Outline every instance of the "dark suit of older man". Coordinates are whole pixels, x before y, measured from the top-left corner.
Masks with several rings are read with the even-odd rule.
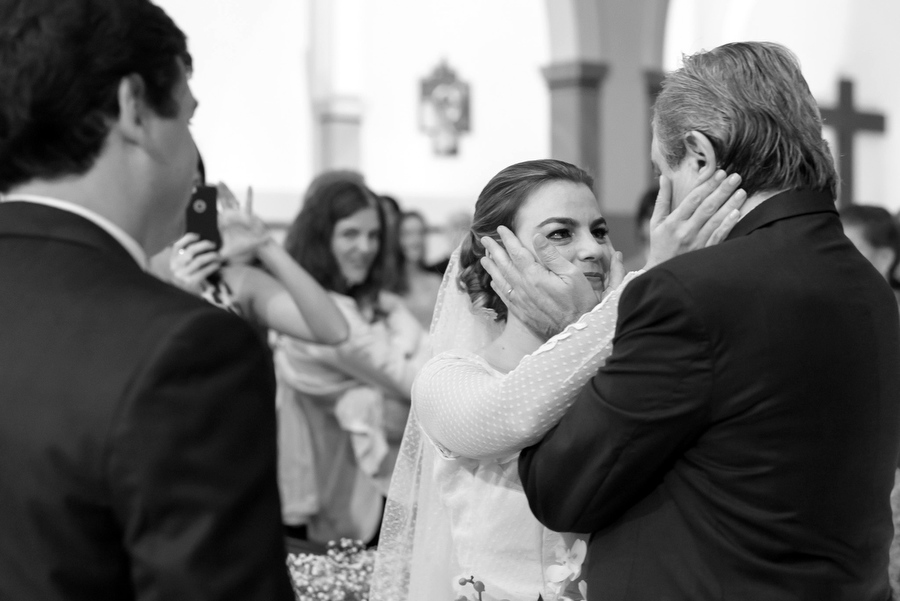
[[[559,531],[592,532],[587,569],[589,595],[606,600],[643,599],[807,599],[888,600],[887,566],[892,524],[888,503],[900,437],[900,325],[890,288],[845,237],[831,198],[828,194],[794,192],[774,196],[748,214],[721,245],[674,258],[633,281],[622,295],[613,354],[560,423],[540,444],[521,453],[520,472],[534,513],[546,526]]]

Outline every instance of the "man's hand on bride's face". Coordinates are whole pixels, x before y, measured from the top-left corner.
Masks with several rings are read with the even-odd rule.
[[[660,176],[660,188],[650,226],[650,250],[645,270],[685,252],[717,244],[725,238],[740,218],[740,209],[747,197],[745,191],[738,188],[742,179],[737,173],[726,177],[725,171],[717,170],[711,177],[696,186],[675,209],[671,211],[672,185],[668,178]]]
[[[506,305],[510,313],[527,325],[536,335],[546,340],[559,332],[597,304],[598,300],[593,288],[579,269],[561,256],[553,245],[541,234],[534,235],[533,243],[538,260],[527,250],[510,230],[502,226],[497,229],[504,246],[487,237],[481,239],[488,254],[480,262],[492,277],[491,286]]]

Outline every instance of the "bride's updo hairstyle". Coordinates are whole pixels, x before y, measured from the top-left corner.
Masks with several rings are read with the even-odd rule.
[[[548,182],[565,181],[585,185],[593,191],[593,178],[579,167],[559,160],[546,159],[522,162],[507,167],[494,176],[483,189],[476,202],[472,226],[466,238],[462,241],[460,253],[460,272],[458,282],[460,289],[469,295],[475,309],[487,309],[496,313],[495,321],[506,321],[508,309],[490,285],[491,278],[479,261],[486,254],[481,239],[487,235],[502,245],[497,229],[501,224],[516,233],[516,218],[520,208],[533,192]]]

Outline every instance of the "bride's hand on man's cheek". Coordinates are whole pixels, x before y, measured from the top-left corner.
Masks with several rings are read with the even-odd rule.
[[[660,189],[650,226],[651,247],[646,268],[647,269],[683,253],[719,243],[723,240],[740,218],[740,209],[748,196],[739,186],[742,180],[738,174],[726,175],[724,171],[718,169],[711,177],[701,182],[685,196],[675,209],[671,209],[672,199],[672,186],[670,180],[664,176],[660,176]]]

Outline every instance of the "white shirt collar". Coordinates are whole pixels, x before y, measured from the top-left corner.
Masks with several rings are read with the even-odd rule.
[[[48,206],[76,214],[92,222],[112,236],[134,259],[141,268],[146,271],[148,262],[144,249],[128,234],[121,228],[103,216],[80,205],[67,201],[49,197],[27,194],[13,194],[0,197],[0,202],[11,202],[15,201],[28,202]]]

